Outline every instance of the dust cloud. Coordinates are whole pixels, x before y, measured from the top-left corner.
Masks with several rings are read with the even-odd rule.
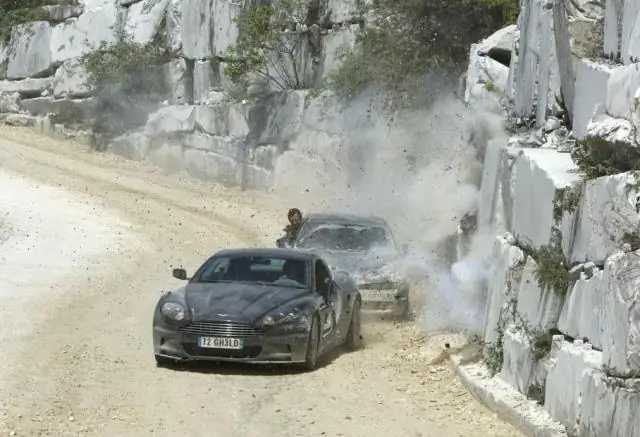
[[[400,262],[394,262],[394,269],[419,284],[420,301],[425,303],[419,315],[424,330],[463,330],[477,333],[481,328],[484,315],[484,284],[489,268],[487,260],[491,252],[492,232],[486,229],[479,229],[471,240],[468,253],[452,265],[447,264],[438,249],[446,237],[456,234],[462,217],[478,210],[484,150],[488,141],[502,135],[501,116],[490,110],[471,109],[455,96],[453,90],[448,89],[430,96],[431,100],[427,108],[397,117],[393,122],[372,112],[367,101],[357,102],[339,116],[346,132],[346,138],[314,131],[306,132],[279,157],[275,166],[275,190],[306,212],[330,211],[380,215],[389,222],[399,244],[409,243],[410,250]]]

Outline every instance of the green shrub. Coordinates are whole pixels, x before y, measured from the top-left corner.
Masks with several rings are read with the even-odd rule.
[[[330,76],[327,85],[341,97],[349,99],[357,96],[366,90],[375,90],[383,106],[391,111],[412,106],[420,103],[416,96],[434,84],[425,81],[424,76],[430,73],[442,73],[447,76],[459,74],[467,67],[469,52],[469,46],[507,24],[514,23],[518,12],[516,0],[375,0],[370,13],[373,22],[359,33],[355,50],[339,54],[342,64],[340,68]]]
[[[225,73],[236,88],[246,92],[252,79],[258,77],[281,90],[290,90],[310,87],[304,71],[300,71],[299,64],[303,53],[309,48],[317,55],[319,48],[319,3],[315,0],[280,0],[270,5],[251,5],[241,11],[234,21],[238,28],[238,38],[235,45],[228,48],[221,57],[225,64]],[[235,92],[231,94],[242,97],[242,93]]]
[[[10,38],[11,32],[13,26],[34,21],[50,21],[51,17],[47,11],[40,6],[48,5],[75,4],[76,0],[0,0],[0,41],[5,41]]]
[[[82,126],[85,122],[84,118],[84,114],[80,108],[76,105],[71,102],[67,104],[63,104],[55,113],[50,116],[51,123],[56,124],[61,124],[70,127],[78,127]]]
[[[116,43],[108,44],[102,43],[99,48],[81,57],[81,63],[87,71],[87,85],[92,89],[96,99],[96,115],[92,124],[92,130],[97,136],[108,139],[123,133],[128,130],[144,124],[148,116],[168,94],[163,66],[176,56],[162,41],[161,35],[148,45],[141,45],[121,35]]]

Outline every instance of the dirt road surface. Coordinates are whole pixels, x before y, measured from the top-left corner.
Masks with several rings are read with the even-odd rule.
[[[68,193],[68,199],[29,218],[41,227],[37,237],[27,232],[25,238],[31,238],[32,265],[17,266],[0,256],[0,272],[9,272],[16,290],[5,289],[8,301],[21,308],[16,312],[6,311],[2,326],[0,382],[0,435],[33,436],[170,436],[244,437],[263,436],[427,437],[483,436],[502,437],[522,435],[477,403],[462,387],[446,364],[429,367],[427,361],[439,352],[444,338],[427,339],[410,323],[368,322],[363,328],[367,347],[360,351],[336,355],[314,373],[298,373],[280,369],[233,366],[193,366],[180,370],[156,369],[151,346],[151,315],[161,291],[178,284],[169,274],[172,267],[183,266],[192,272],[206,256],[220,249],[235,246],[271,245],[281,228],[286,204],[270,193],[242,192],[178,175],[168,175],[151,166],[93,152],[79,144],[40,137],[23,128],[0,126],[0,169],[5,179]],[[52,262],[70,254],[82,254],[68,271]],[[53,245],[40,243],[47,233],[60,242],[59,255]],[[76,216],[61,219],[60,225],[52,218],[73,210]],[[83,250],[102,234],[102,247]],[[63,232],[64,223],[77,231],[75,239]],[[71,223],[84,213],[83,224]],[[4,250],[12,250],[10,237]],[[38,200],[31,207],[44,207]],[[71,238],[76,248],[67,247]],[[56,196],[45,193],[51,202]]]

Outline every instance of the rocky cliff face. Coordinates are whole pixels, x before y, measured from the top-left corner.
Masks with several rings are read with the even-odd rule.
[[[640,259],[636,238],[639,229],[638,186],[634,169],[638,160],[636,133],[638,122],[638,66],[636,33],[640,9],[635,1],[580,2],[527,0],[523,4],[517,26],[506,29],[471,48],[465,100],[472,105],[488,100],[505,108],[513,135],[508,144],[492,142],[485,153],[479,225],[498,231],[493,250],[484,327],[485,355],[499,378],[525,395],[538,401],[550,416],[566,427],[566,435],[597,437],[640,435],[640,420],[630,413],[640,405],[637,376],[640,369],[639,315],[637,311]],[[511,56],[492,57],[491,50],[505,53],[508,46]]]
[[[463,80],[463,100],[467,105],[505,117],[509,139],[479,140],[484,161],[476,226],[482,232],[495,234],[484,324],[485,358],[498,378],[542,404],[548,415],[565,426],[569,435],[596,437],[635,437],[640,435],[640,419],[632,412],[640,406],[637,375],[640,370],[640,324],[639,301],[640,243],[638,185],[635,169],[639,156],[636,135],[638,125],[640,8],[639,0],[574,1],[564,0],[523,0],[517,25],[508,26],[470,48],[469,68]],[[40,130],[52,130],[49,114],[68,104],[90,115],[95,102],[78,59],[102,42],[112,42],[122,31],[139,44],[151,41],[160,34],[179,56],[165,65],[164,76],[170,91],[165,104],[149,116],[145,125],[110,142],[108,149],[132,159],[146,159],[170,171],[186,171],[195,176],[241,186],[265,188],[294,184],[280,167],[295,167],[321,190],[343,177],[342,186],[349,186],[357,172],[334,170],[367,159],[346,145],[355,139],[347,134],[374,122],[356,109],[338,114],[331,95],[311,98],[306,90],[272,94],[258,102],[235,102],[228,97],[229,85],[221,55],[239,35],[232,19],[250,1],[208,0],[86,0],[75,6],[50,6],[52,20],[15,26],[9,41],[0,45],[0,112],[7,121],[35,124]],[[320,51],[300,59],[301,67],[315,82],[337,67],[337,49],[352,46],[364,17],[358,15],[358,2],[322,0],[319,5],[331,21],[322,31]]]

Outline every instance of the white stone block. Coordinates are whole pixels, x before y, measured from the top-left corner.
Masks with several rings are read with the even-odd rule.
[[[188,84],[187,77],[187,70],[185,60],[181,58],[179,59],[174,59],[163,66],[164,70],[164,76],[168,90],[169,88],[170,103],[174,105],[187,103],[187,88]]]
[[[81,15],[84,11],[84,5],[80,4],[62,4],[58,5],[46,5],[41,7],[48,12],[50,16],[52,21],[61,22],[71,18],[77,17]]]
[[[185,157],[183,147],[179,144],[162,143],[159,147],[151,146],[148,150],[146,156],[147,161],[159,167],[169,173],[178,173],[184,169]]]
[[[478,55],[487,55],[494,58],[509,57],[513,46],[517,30],[517,25],[514,24],[503,27],[488,37],[478,43],[477,48]]]
[[[604,277],[602,287],[600,291],[603,299],[603,360],[605,365],[617,375],[627,375],[640,370],[640,254],[618,252],[607,259],[604,270]]]
[[[527,241],[535,247],[543,246],[550,242],[553,228],[557,225],[554,220],[554,201],[560,190],[577,183],[581,179],[578,174],[570,171],[577,169],[568,153],[560,153],[551,149],[522,149],[514,164],[513,210],[512,227],[511,231],[519,240]]]
[[[211,152],[194,149],[184,149],[184,166],[187,171],[194,176],[205,180],[209,180],[221,182],[230,185],[238,185],[240,181],[240,166],[234,159]]]
[[[563,333],[573,338],[582,339],[586,338],[589,343],[601,350],[603,346],[602,336],[603,336],[603,304],[601,293],[601,289],[603,282],[603,271],[596,268],[592,272],[593,276],[590,277],[583,272],[566,297],[558,322],[558,329]]]
[[[620,47],[621,60],[626,64],[636,62],[629,58],[630,49],[632,45],[637,45],[639,41],[633,39],[638,37],[636,28],[637,26],[638,15],[640,14],[640,0],[625,0],[624,2],[621,27],[622,27],[622,31]]]
[[[525,395],[529,395],[531,388],[537,386],[544,389],[545,380],[547,375],[548,357],[538,360],[534,359],[531,343],[529,337],[521,330],[509,329],[504,333],[503,344],[503,365],[498,377],[515,388],[521,393]]]
[[[579,436],[590,437],[631,437],[640,435],[640,417],[636,413],[640,407],[640,391],[638,387],[628,388],[605,377],[602,372],[589,372],[584,379],[581,388],[582,392],[579,431]]]
[[[70,19],[54,27],[51,36],[50,47],[52,62],[57,65],[71,59],[79,57],[99,47],[102,42],[109,44],[116,41],[118,11],[114,0],[93,0],[85,4],[85,11],[76,19]]]
[[[53,91],[54,97],[59,98],[65,97],[74,98],[81,98],[90,95],[91,90],[87,84],[88,75],[81,63],[78,60],[75,59],[64,62],[57,70],[54,78],[53,87]]]
[[[467,104],[484,102],[488,99],[498,100],[500,95],[504,95],[506,91],[509,68],[488,56],[478,54],[479,45],[473,44],[470,49],[469,64],[467,71],[465,94],[464,100]]]
[[[621,67],[615,68],[611,71],[607,86],[606,104],[607,114],[615,118],[624,118],[628,120],[632,120],[636,112],[635,94],[640,86],[640,64],[632,64]]]
[[[501,194],[501,174],[503,162],[503,145],[501,141],[497,140],[490,140],[488,143],[484,153],[484,159],[482,168],[483,172],[481,181],[479,206],[478,211],[478,225],[479,229],[492,227],[496,220],[496,210],[502,204],[500,196]]]
[[[554,32],[556,53],[559,65],[559,70],[561,85],[561,93],[570,115],[573,115],[575,96],[575,86],[574,55],[572,49],[572,41],[569,22],[566,9],[565,2],[561,1],[555,1],[553,8]]]
[[[181,33],[184,56],[190,59],[208,59],[220,55],[229,47],[235,43],[238,31],[234,20],[242,8],[244,2],[233,2],[229,0],[183,0],[182,5],[182,28],[190,31]]]
[[[51,89],[53,82],[53,78],[42,78],[38,79],[30,78],[16,81],[0,81],[0,94],[11,93],[19,93],[21,97],[25,98],[34,97],[40,97],[42,93]]]
[[[545,391],[545,408],[555,420],[566,426],[569,434],[574,436],[578,429],[582,399],[583,388],[591,377],[599,372],[602,365],[602,353],[575,345],[565,341],[558,342],[554,341],[552,347],[552,354],[554,358],[550,362]]]
[[[148,153],[149,147],[149,137],[142,132],[130,132],[114,139],[108,146],[108,151],[132,160],[141,161],[145,159]]]
[[[532,257],[528,257],[523,270],[518,294],[517,309],[519,316],[534,329],[538,328],[546,330],[556,328],[564,300],[562,296],[556,295],[553,290],[547,289],[543,290],[539,285],[535,275],[537,265],[535,261]]]
[[[243,138],[250,132],[247,116],[242,108],[240,104],[225,104],[213,106],[197,105],[195,111],[195,123],[203,131],[212,135],[229,136],[237,138]]]
[[[150,115],[145,128],[145,132],[150,138],[166,136],[173,134],[189,133],[194,131],[196,125],[195,118],[195,107],[191,105],[164,106],[154,113]]]
[[[181,36],[182,28],[182,0],[170,0],[166,16],[166,31],[169,47],[176,52],[182,48],[182,34]]]
[[[587,59],[581,59],[576,65],[576,77],[575,92],[573,108],[572,127],[574,135],[576,139],[584,139],[586,135],[589,122],[592,118],[598,104],[607,100],[607,96],[608,82],[612,72],[612,67],[606,64],[594,62]]]
[[[483,334],[484,341],[488,343],[496,342],[497,336],[497,327],[504,329],[507,323],[513,321],[513,309],[519,288],[524,260],[524,253],[517,247],[512,245],[503,237],[496,237],[493,247],[491,267],[487,287],[487,300],[485,311]]]
[[[8,57],[7,70],[7,78],[12,79],[21,79],[29,77],[45,76],[49,74],[53,65],[53,61],[49,50],[49,46],[52,36],[51,26],[48,22],[40,21],[14,26],[11,33],[11,37],[7,53]]]
[[[136,42],[140,44],[147,44],[151,42],[156,35],[165,16],[170,0],[143,0],[129,7],[126,22],[123,30]]]
[[[579,208],[580,213],[575,224],[573,236],[565,235],[565,240],[571,242],[566,253],[571,263],[580,263],[589,261],[599,264],[603,264],[605,259],[621,247],[620,240],[625,232],[631,232],[638,228],[639,222],[638,214],[635,210],[637,190],[631,188],[635,180],[631,173],[621,173],[588,181],[583,191]]]
[[[621,44],[621,25],[623,17],[624,0],[605,0],[604,34],[604,53],[606,57],[617,59],[620,54]]]
[[[365,3],[371,3],[371,1],[367,0],[363,2],[359,0],[326,0],[325,2],[321,2],[325,5],[321,12],[322,16],[327,18],[332,23],[342,23],[356,20],[361,15],[360,6],[359,4]]]
[[[236,138],[215,136],[199,132],[195,132],[186,136],[183,141],[183,145],[188,148],[196,149],[214,153],[240,160],[239,152],[241,151],[241,145],[242,141]]]
[[[193,93],[194,97],[194,103],[199,104],[210,92],[220,88],[220,77],[219,62],[213,58],[213,60],[201,61],[195,61],[194,66],[194,81],[193,79],[194,89]]]

